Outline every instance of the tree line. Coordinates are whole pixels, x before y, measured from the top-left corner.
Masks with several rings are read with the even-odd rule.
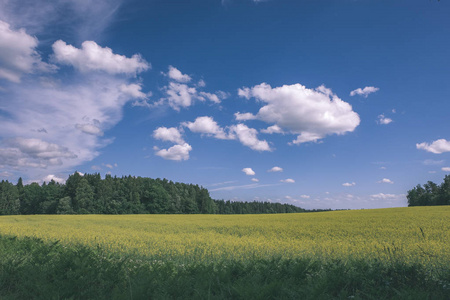
[[[127,176],[119,177],[107,175],[102,179],[99,173],[81,175],[77,172],[71,175],[63,185],[54,181],[40,185],[36,183],[24,185],[21,178],[14,184],[4,180],[0,184],[0,215],[27,214],[244,214],[267,213],[290,213],[307,211],[294,205],[266,202],[238,202],[219,200],[213,200],[210,196],[208,190],[197,185],[174,182],[164,179],[154,179],[141,177]]]
[[[419,184],[415,187],[407,192],[408,206],[422,206],[445,205],[450,205],[450,175],[446,175],[443,182],[439,185],[438,185],[431,181],[429,181],[422,186]]]

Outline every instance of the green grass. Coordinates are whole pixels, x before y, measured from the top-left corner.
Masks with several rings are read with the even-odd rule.
[[[99,247],[90,247],[83,245],[68,246],[55,242],[49,242],[34,238],[19,238],[0,235],[0,300],[15,299],[431,299],[450,299],[450,269],[444,264],[442,268],[431,272],[429,268],[421,264],[406,264],[399,260],[382,261],[378,260],[343,260],[331,259],[326,261],[307,258],[285,259],[277,258],[240,261],[227,260],[205,263],[192,263],[185,265],[171,261],[159,261],[136,255],[118,255]]]

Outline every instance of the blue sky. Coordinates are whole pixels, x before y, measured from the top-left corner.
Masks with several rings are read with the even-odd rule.
[[[144,176],[198,184],[208,188],[214,199],[283,202],[306,208],[371,208],[406,206],[406,191],[429,180],[439,183],[450,170],[450,134],[448,116],[450,109],[450,4],[443,1],[341,1],[234,0],[154,1],[86,0],[18,1],[0,0],[0,177],[14,182],[21,176],[26,182],[63,181],[73,172]]]

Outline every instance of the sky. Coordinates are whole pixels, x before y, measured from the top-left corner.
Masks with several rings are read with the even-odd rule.
[[[407,191],[430,180],[439,184],[450,171],[450,20],[450,2],[434,0],[385,1],[365,0],[197,0],[187,1],[161,0],[47,0],[0,0],[0,179],[16,183],[20,176],[27,183],[53,180],[63,183],[73,172],[151,177],[201,185],[209,190],[212,198],[239,201],[265,201],[287,203],[310,209],[351,209],[407,206]]]

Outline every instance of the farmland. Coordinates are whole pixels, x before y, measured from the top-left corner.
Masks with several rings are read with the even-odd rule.
[[[93,257],[107,257],[112,265],[120,264],[129,268],[155,270],[155,266],[170,266],[177,276],[184,274],[180,268],[198,271],[199,266],[210,275],[217,273],[217,266],[239,267],[242,276],[261,271],[242,272],[247,268],[252,268],[260,263],[272,270],[284,264],[291,266],[306,264],[313,268],[317,267],[316,274],[326,266],[343,267],[342,275],[349,270],[354,270],[363,263],[366,274],[373,267],[403,269],[401,278],[408,280],[415,276],[429,285],[437,284],[436,297],[444,297],[449,292],[450,256],[450,207],[432,207],[402,208],[371,210],[326,212],[318,213],[278,215],[98,215],[61,215],[1,216],[0,221],[0,235],[9,241],[2,246],[6,252],[20,244],[37,241],[49,249],[53,246],[61,251],[74,251],[79,254],[81,249],[92,252]],[[406,292],[418,296],[416,289],[422,289],[418,283],[402,283],[394,289],[406,288]],[[363,290],[363,285],[343,293],[330,293],[336,297],[362,295],[356,291]],[[223,298],[234,296],[217,287],[220,292],[208,290],[211,294]],[[265,284],[279,280],[282,274],[265,280]],[[137,281],[129,281],[130,291],[138,287]],[[3,258],[2,267],[4,271],[9,259]],[[134,275],[130,270],[128,279]],[[275,266],[267,267],[276,261]],[[390,295],[388,290],[384,296]],[[273,291],[264,296],[272,295]]]

